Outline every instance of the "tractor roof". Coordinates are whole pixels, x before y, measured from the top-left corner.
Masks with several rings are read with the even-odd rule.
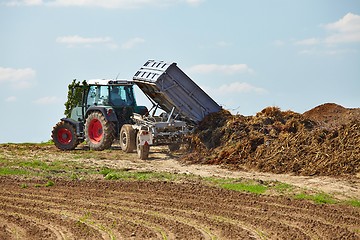
[[[131,80],[117,79],[93,79],[89,80],[86,80],[87,84],[90,85],[107,85],[109,86],[114,85],[119,85],[124,86],[128,85],[132,85],[135,83]]]

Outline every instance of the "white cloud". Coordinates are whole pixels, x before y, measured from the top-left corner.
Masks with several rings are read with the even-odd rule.
[[[325,43],[329,44],[346,43],[356,42],[360,42],[360,16],[355,14],[349,13],[344,16],[344,17],[337,21],[333,23],[328,24],[324,26],[325,28],[326,29],[332,32],[326,39],[325,37]]]
[[[198,64],[200,65],[195,65],[189,68],[187,72],[194,73],[199,73],[203,74],[214,73],[232,74],[239,73],[252,73],[253,71],[252,69],[247,66],[249,65],[243,64],[221,65],[217,64],[216,64]]]
[[[351,43],[360,43],[360,16],[352,13],[348,13],[337,21],[329,24],[321,25],[322,29],[327,30],[325,37],[314,37],[296,41],[293,42],[294,45],[301,46],[309,49],[301,49],[298,53],[301,55],[336,55],[357,52],[353,49],[344,49],[344,44]],[[339,47],[340,43],[342,45]]]
[[[266,90],[262,88],[256,87],[248,83],[244,82],[233,82],[233,83],[221,85],[217,90],[218,91],[223,94],[235,93],[254,92],[260,94],[268,92]]]
[[[356,53],[358,52],[354,49],[330,49],[324,52],[327,55],[337,55],[351,53]]]
[[[17,97],[13,96],[10,96],[6,98],[5,101],[6,102],[13,102],[17,101]]]
[[[96,44],[102,44],[110,48],[117,48],[117,44],[109,37],[95,37],[91,38],[87,37],[83,37],[78,35],[71,35],[69,36],[63,36],[56,38],[56,42],[61,44],[65,44],[69,47],[80,46],[86,47],[90,47]]]
[[[266,89],[258,87],[255,86],[245,82],[233,82],[228,84],[224,84],[216,88],[214,88],[206,86],[201,86],[202,89],[206,92],[213,96],[225,96],[234,95],[242,93],[249,93],[264,94],[268,92]]]
[[[43,1],[41,0],[13,0],[6,3],[7,6],[31,6],[42,5],[43,3]]]
[[[83,44],[100,43],[104,43],[112,41],[112,39],[108,37],[104,37],[88,38],[82,37],[77,35],[73,35],[71,36],[67,36],[59,37],[55,40],[60,43],[73,44]]]
[[[78,36],[80,35],[71,35],[69,36],[63,36],[56,38],[56,42],[62,44],[66,44],[68,48],[69,47],[81,46],[82,47],[91,47],[96,45],[100,45],[105,46],[111,49],[118,49],[119,45],[115,42],[113,40],[111,37],[91,37],[93,38]],[[123,49],[131,49],[140,44],[144,43],[145,41],[144,39],[139,37],[135,37],[135,38],[130,39],[122,44],[121,47]]]
[[[342,32],[359,32],[360,30],[360,16],[352,13],[349,13],[344,16],[344,17],[337,21],[333,23],[326,24],[325,27],[326,29],[331,30]]]
[[[360,32],[355,32],[353,33],[344,33],[334,34],[330,36],[325,39],[325,43],[330,44],[347,43],[349,43],[360,42]]]
[[[78,36],[80,35],[72,35],[68,36],[64,36],[56,38],[56,42],[62,44],[66,44],[67,47],[73,47],[77,46],[86,47],[91,47],[95,45],[100,45],[105,46],[112,49],[115,49],[119,47],[110,37],[91,37],[93,38]]]
[[[175,0],[168,0],[164,1],[160,0],[100,0],[102,1],[96,0],[54,0],[56,1],[51,1],[50,0],[49,5],[65,7],[73,6],[86,7],[99,7],[112,9],[113,8],[125,8],[123,9],[136,8],[143,7],[153,5],[158,5],[160,6],[178,2]]]
[[[231,46],[231,44],[225,41],[220,41],[216,43],[216,46],[221,47],[226,47]]]
[[[34,103],[41,105],[48,105],[60,103],[62,102],[62,99],[58,97],[54,96],[46,96],[41,98],[40,98],[34,101]]]
[[[0,82],[23,80],[24,80],[35,77],[36,73],[34,69],[28,68],[19,69],[9,68],[0,67]]]
[[[197,6],[204,2],[206,0],[187,0],[184,2],[188,3],[188,4],[193,6]]]
[[[285,41],[281,40],[276,40],[273,42],[273,46],[274,45],[278,47],[284,46],[286,44]]]
[[[341,44],[350,43],[360,42],[360,16],[352,13],[348,13],[339,20],[335,22],[323,25],[322,27],[328,31],[327,36],[322,38],[310,38],[297,41],[294,42],[295,45],[301,45],[305,46],[316,45],[320,44],[326,46],[332,46],[337,44]]]
[[[144,39],[139,37],[135,37],[135,38],[130,39],[121,45],[121,48],[124,49],[131,49],[140,44],[144,43],[145,41]]]
[[[102,1],[96,0],[51,0],[47,1],[37,0],[11,0],[6,3],[6,5],[11,6],[30,6],[39,5],[61,7],[99,7],[111,9],[118,8],[128,9],[133,8],[142,8],[151,6],[160,7],[168,6],[172,5],[176,5],[180,3],[186,4],[191,6],[195,6],[199,5],[206,0],[100,0]]]
[[[328,48],[322,49],[313,48],[309,49],[305,49],[298,52],[299,55],[319,56],[328,56],[341,55],[351,53],[356,53],[358,52],[354,49],[346,49]]]
[[[310,38],[306,39],[298,41],[295,42],[295,45],[316,45],[320,43],[321,41],[320,39],[314,38]]]
[[[303,55],[314,55],[318,52],[317,51],[316,49],[303,49],[305,50],[300,50],[298,53],[298,54]]]
[[[31,68],[21,68],[23,69],[8,68],[0,67],[0,83],[6,83],[10,84],[14,87],[19,88],[28,88],[32,86],[34,84],[33,79],[34,79],[36,75],[36,71]]]

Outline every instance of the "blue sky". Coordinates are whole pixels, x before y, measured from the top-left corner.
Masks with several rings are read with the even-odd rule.
[[[360,107],[360,0],[228,0],[224,1],[204,0],[0,0],[0,142],[39,142],[49,140],[52,128],[63,116],[68,84],[74,79],[113,78],[117,77],[131,79],[134,73],[149,59],[174,62],[223,107],[239,114],[252,115],[268,106],[277,106],[284,110],[292,110],[301,113],[323,103],[334,102],[347,107]],[[141,92],[137,91],[138,104],[149,105]]]

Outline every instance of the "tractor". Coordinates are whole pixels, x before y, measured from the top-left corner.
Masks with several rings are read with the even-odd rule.
[[[85,81],[81,84],[77,84],[74,88],[70,90],[72,94],[69,98],[76,99],[76,94],[78,100],[71,110],[69,118],[62,118],[54,127],[52,131],[52,138],[55,145],[62,150],[72,150],[76,148],[78,144],[85,140],[91,150],[103,150],[109,148],[115,140],[120,140],[120,145],[123,150],[127,152],[132,152],[135,148],[136,130],[132,128],[133,121],[131,117],[135,113],[141,115],[145,115],[149,113],[145,106],[137,106],[134,94],[133,82],[126,80],[105,80],[91,80]]]

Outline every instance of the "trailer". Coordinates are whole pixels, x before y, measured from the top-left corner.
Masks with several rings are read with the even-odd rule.
[[[153,107],[150,109],[151,115],[146,116],[138,114],[134,114],[133,118],[135,123],[134,128],[138,130],[138,139],[137,150],[140,158],[149,152],[148,146],[166,144],[171,151],[179,149],[181,143],[183,143],[185,137],[197,123],[198,123],[207,115],[211,113],[220,111],[221,107],[210,97],[178,67],[176,63],[169,63],[162,61],[149,60],[133,75],[133,82],[137,85],[153,104]],[[165,112],[160,116],[156,116],[156,112],[159,108]]]

